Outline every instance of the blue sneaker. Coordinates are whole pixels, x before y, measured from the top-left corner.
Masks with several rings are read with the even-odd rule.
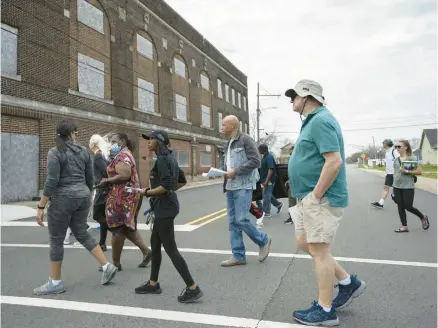
[[[305,310],[294,311],[293,316],[294,319],[302,324],[310,326],[316,326],[320,325],[327,326],[335,326],[339,325],[339,320],[336,314],[336,310],[332,307],[331,312],[325,312],[323,308],[319,305],[317,301],[313,301],[312,305],[309,309]]]
[[[351,275],[351,283],[348,285],[339,285],[339,292],[335,299],[333,300],[332,307],[336,309],[336,310],[340,310],[345,308],[351,303],[353,299],[359,297],[364,291],[366,287],[366,283],[358,279],[356,275]]]

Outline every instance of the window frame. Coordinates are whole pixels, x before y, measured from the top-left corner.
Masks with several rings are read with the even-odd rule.
[[[101,61],[86,55],[79,52],[78,51],[77,71],[77,75],[78,91],[84,94],[92,96],[98,98],[102,99],[106,99],[105,96],[105,63]],[[86,70],[87,71],[92,71],[96,73],[101,74],[102,84],[102,91],[99,95],[88,92],[85,89],[81,90],[81,84],[79,79],[80,73],[80,68],[82,68]],[[87,63],[82,60],[81,61],[81,55],[82,56],[87,58],[82,58],[83,59],[91,59],[91,62],[102,64],[102,69],[99,67],[94,66]]]
[[[176,57],[174,57],[173,62],[174,74],[182,78],[187,79],[187,69],[186,65],[184,61]],[[184,75],[179,74],[178,72],[176,63],[177,61],[181,63],[184,67]]]
[[[137,79],[137,105],[138,109],[147,113],[154,113],[155,111],[155,87],[154,83],[150,82],[139,77]],[[140,100],[140,90],[142,90],[142,92],[149,92],[147,93],[151,94],[153,107],[152,106],[152,110],[149,110],[141,107]],[[148,84],[152,86],[152,90],[147,89],[140,86],[141,82],[147,83]]]
[[[202,127],[211,128],[212,122],[211,107],[203,104],[201,104],[201,125]],[[205,125],[204,122],[204,116],[205,112],[204,109],[208,109],[209,123],[209,125]]]
[[[10,71],[12,72],[3,71],[3,67],[9,67],[6,65],[1,65],[2,68],[1,73],[2,76],[16,78],[21,78],[19,74],[19,51],[18,46],[19,32],[18,28],[9,25],[4,23],[1,23],[1,29],[4,30],[0,32],[3,34],[5,32],[10,33],[10,34],[15,36],[14,42],[13,49],[15,56],[15,60],[12,64],[13,68],[12,66],[14,72]],[[14,58],[14,56],[3,56],[2,54],[2,61],[4,57],[5,59]],[[8,44],[6,41],[6,43],[1,40],[2,45],[4,44]]]
[[[208,167],[212,167],[213,159],[213,157],[212,152],[202,151],[200,151],[199,154],[200,154],[199,161],[200,167],[204,167],[202,168]],[[202,161],[202,157],[203,159],[202,155],[204,154],[208,154],[210,158],[210,163],[207,165],[203,164]]]
[[[175,105],[175,117],[176,119],[181,121],[188,122],[188,118],[187,103],[187,98],[184,96],[176,92],[174,93]],[[182,105],[182,103],[178,101],[177,97],[180,97],[184,99],[185,101],[185,119],[178,117],[178,105]]]
[[[148,59],[152,61],[154,60],[154,47],[152,41],[138,33],[136,35],[137,53],[143,57]],[[150,53],[143,52],[141,48],[140,50],[140,46],[141,42],[139,42],[139,38],[140,40],[142,39],[146,41],[146,42],[150,44]]]
[[[99,33],[105,35],[105,16],[104,11],[85,0],[77,0],[77,4],[76,8],[77,12],[77,21],[94,30]],[[80,4],[81,3],[85,4],[84,8],[85,7],[89,6],[89,8],[85,8],[87,14],[92,15],[94,14],[93,11],[99,11],[100,15],[99,20],[102,19],[101,28],[89,25],[86,21],[82,20],[81,19],[81,15]],[[85,17],[82,14],[82,19]]]

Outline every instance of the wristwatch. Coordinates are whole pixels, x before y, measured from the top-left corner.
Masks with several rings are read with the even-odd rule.
[[[149,187],[145,189],[144,194],[146,198],[147,198],[151,197],[147,194],[147,191],[151,189],[151,187],[150,189]]]

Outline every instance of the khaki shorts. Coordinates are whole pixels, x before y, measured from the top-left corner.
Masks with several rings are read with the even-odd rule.
[[[305,236],[307,243],[322,243],[333,244],[336,233],[344,213],[344,208],[333,207],[328,204],[328,198],[323,198],[319,203],[314,197],[313,193],[309,193],[304,199],[298,201],[296,208],[294,220],[295,230],[295,234],[298,236]]]

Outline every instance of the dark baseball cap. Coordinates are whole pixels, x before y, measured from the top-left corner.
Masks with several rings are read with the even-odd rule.
[[[391,146],[393,145],[393,141],[390,139],[388,138],[382,141],[384,142],[381,143]]]
[[[168,145],[170,144],[170,140],[168,136],[167,132],[166,132],[162,130],[158,130],[154,131],[150,132],[152,133],[148,133],[142,134],[142,137],[147,140],[154,139],[158,140],[164,143],[164,145]]]

